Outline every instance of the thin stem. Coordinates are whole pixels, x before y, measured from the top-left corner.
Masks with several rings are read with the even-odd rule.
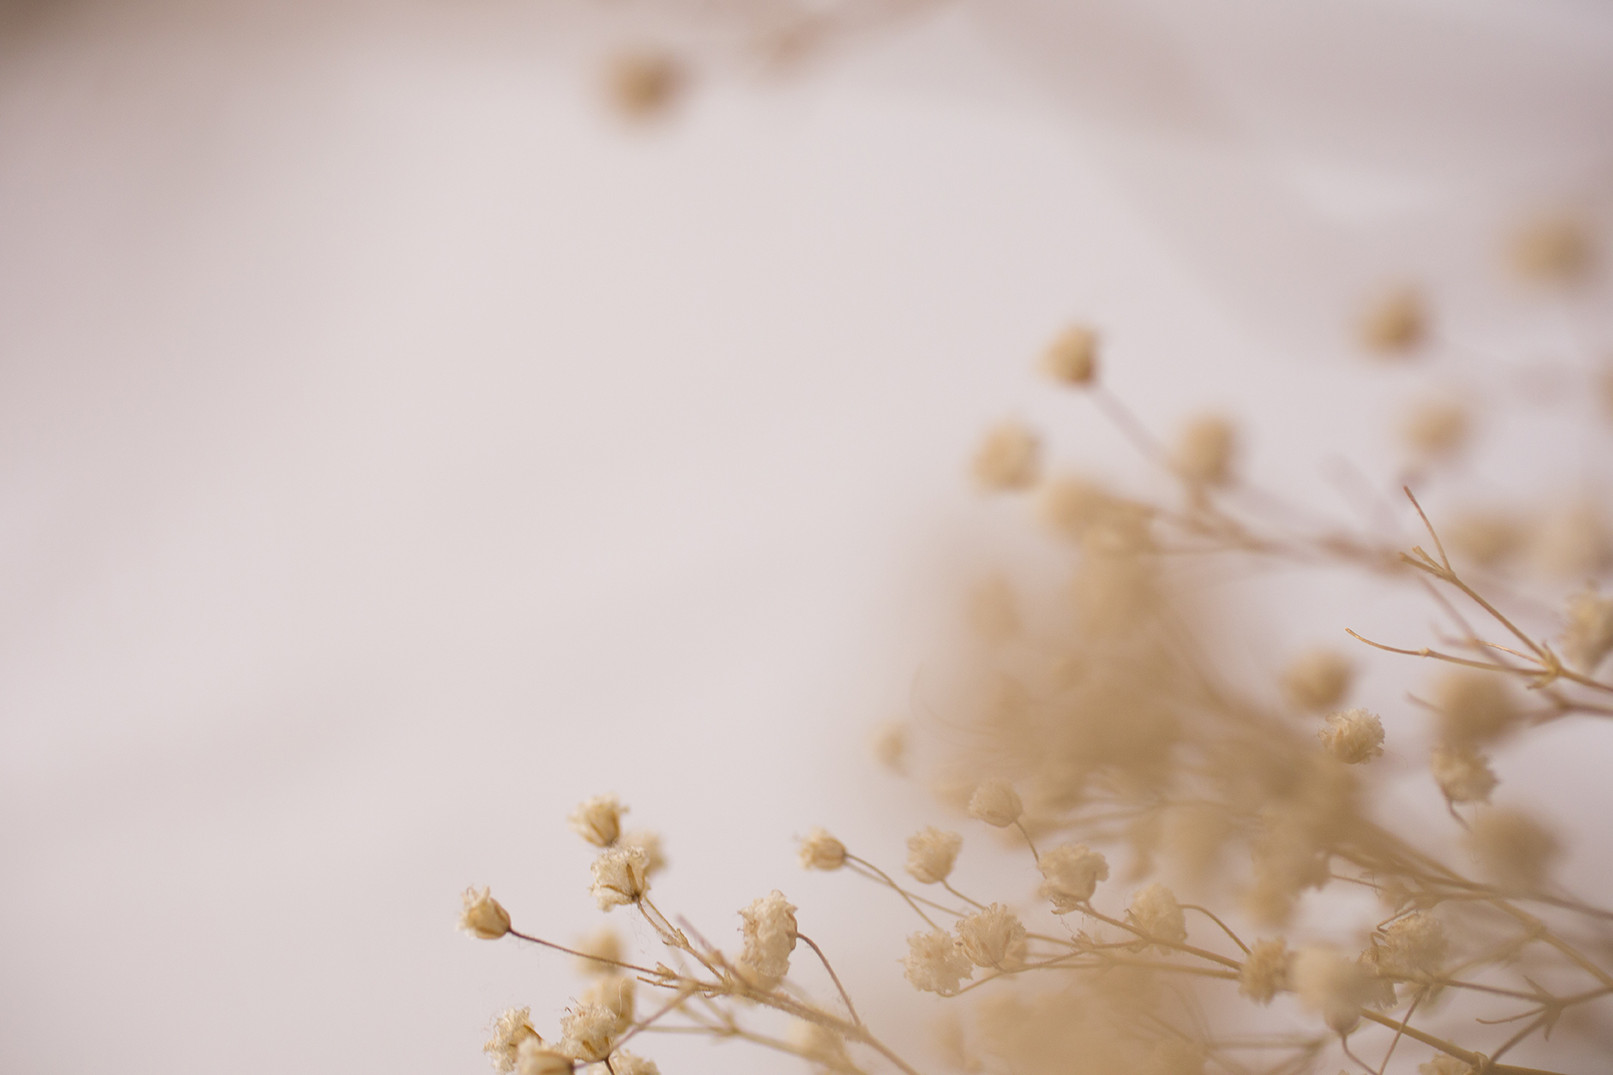
[[[797,939],[808,945],[815,953],[832,980],[853,1021],[860,1028],[863,1024],[847,991],[820,946],[809,937],[798,932]]]

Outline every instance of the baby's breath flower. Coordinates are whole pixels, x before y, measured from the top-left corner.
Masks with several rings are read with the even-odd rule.
[[[1184,912],[1169,888],[1157,882],[1135,893],[1127,912],[1133,924],[1153,941],[1176,944],[1185,942],[1187,935]]]
[[[606,89],[610,102],[622,115],[635,120],[647,119],[664,113],[674,101],[685,80],[684,72],[675,59],[661,51],[637,50],[618,54],[609,62],[606,73]]]
[[[570,1075],[574,1068],[574,1061],[569,1056],[549,1048],[537,1036],[521,1042],[516,1051],[515,1069],[516,1075]]]
[[[637,903],[648,891],[647,872],[647,856],[642,848],[627,846],[614,846],[603,851],[592,864],[593,881],[591,890],[601,910],[608,911],[616,907]]]
[[[1039,468],[1040,446],[1037,437],[1023,425],[1016,422],[1004,422],[989,430],[974,456],[972,467],[975,479],[982,488],[994,491],[1022,490],[1035,484]]]
[[[1359,764],[1380,756],[1383,752],[1384,729],[1379,717],[1360,707],[1328,715],[1324,728],[1317,735],[1332,757],[1348,764]]]
[[[1382,930],[1383,938],[1378,954],[1378,965],[1382,970],[1404,977],[1432,974],[1437,971],[1448,950],[1448,941],[1443,927],[1439,921],[1427,912],[1416,911],[1395,920]]]
[[[1041,896],[1052,903],[1056,914],[1064,914],[1078,909],[1089,901],[1094,893],[1097,883],[1109,877],[1109,865],[1102,854],[1080,844],[1065,844],[1054,848],[1042,855],[1038,865],[1044,879],[1039,891]]]
[[[844,864],[846,856],[846,848],[839,840],[821,828],[812,828],[802,842],[799,851],[799,860],[804,869],[834,870],[839,868]]]
[[[611,1057],[611,1069],[618,1075],[660,1075],[658,1067],[654,1061],[637,1055],[627,1050],[616,1050]]]
[[[492,1037],[483,1045],[483,1050],[489,1057],[495,1069],[502,1073],[512,1072],[516,1069],[518,1051],[522,1043],[529,1040],[535,1040],[541,1044],[541,1039],[530,1023],[530,1007],[508,1009],[501,1013],[495,1022]]]
[[[907,866],[908,873],[920,883],[931,884],[945,881],[950,874],[962,844],[962,835],[928,827],[909,838],[907,842],[908,853]]]
[[[1236,446],[1236,433],[1231,423],[1220,416],[1201,416],[1190,421],[1183,427],[1172,455],[1172,466],[1182,478],[1193,484],[1216,485],[1227,483],[1231,476],[1231,469]]]
[[[830,1028],[809,1020],[797,1019],[791,1023],[787,1038],[800,1055],[825,1069],[832,1071],[847,1070],[850,1066],[850,1059],[847,1053],[843,1036]]]
[[[481,939],[499,939],[510,930],[511,920],[509,914],[490,894],[490,890],[485,887],[478,889],[472,886],[463,893],[463,908],[458,927]]]
[[[597,979],[587,987],[579,999],[584,1007],[598,1008],[610,1013],[614,1018],[612,1034],[619,1035],[632,1024],[635,1006],[635,982],[633,978],[618,974]]]
[[[1512,691],[1506,681],[1496,674],[1463,670],[1447,673],[1437,684],[1435,695],[1440,741],[1447,746],[1471,748],[1495,740],[1509,731],[1521,715]]]
[[[895,772],[901,772],[905,765],[908,743],[908,731],[905,722],[892,720],[882,725],[873,736],[871,744],[874,757],[881,764]]]
[[[1329,710],[1343,700],[1349,689],[1354,671],[1352,663],[1334,649],[1319,649],[1302,654],[1289,663],[1282,676],[1281,687],[1287,701],[1297,708],[1313,712]]]
[[[1292,985],[1304,1006],[1322,1015],[1330,1027],[1341,1036],[1347,1035],[1359,1021],[1362,1010],[1372,999],[1375,991],[1370,970],[1357,960],[1330,948],[1313,947],[1301,949],[1293,955],[1290,973]]]
[[[1562,651],[1569,664],[1584,673],[1592,673],[1613,649],[1613,599],[1603,599],[1593,590],[1586,590],[1572,599],[1568,607],[1567,624],[1561,640]]]
[[[767,896],[757,899],[741,912],[744,946],[738,962],[756,979],[759,987],[767,987],[783,978],[789,971],[789,958],[796,944],[798,934],[794,906],[789,904],[781,892],[775,890]]]
[[[1043,354],[1042,369],[1051,378],[1069,385],[1084,386],[1091,384],[1096,377],[1098,338],[1094,329],[1084,325],[1072,325],[1055,338]]]
[[[609,847],[616,843],[621,831],[620,826],[621,816],[626,810],[614,795],[603,795],[590,798],[581,803],[568,817],[568,821],[573,830],[588,842],[602,848]]]
[[[1427,315],[1421,295],[1414,287],[1402,286],[1385,295],[1367,311],[1361,325],[1361,341],[1370,349],[1383,355],[1404,355],[1421,343],[1427,333]]]
[[[606,961],[619,962],[624,961],[625,951],[620,935],[609,925],[600,927],[577,942],[574,947],[584,955],[576,960],[578,972],[586,976],[611,975],[616,974],[616,968]]]
[[[919,990],[934,992],[944,996],[955,995],[961,982],[972,975],[973,969],[970,960],[950,933],[942,929],[909,935],[909,953],[903,962],[907,980]]]
[[[613,1039],[620,1034],[621,1023],[618,1013],[603,1005],[589,1004],[578,1004],[563,1015],[560,1022],[561,1033],[560,1052],[576,1060],[590,1062],[603,1060],[610,1052]]]
[[[975,965],[999,969],[1010,969],[1023,964],[1027,945],[1027,930],[1014,912],[1002,904],[994,903],[987,908],[965,917],[958,922],[957,928],[962,951]]]
[[[1283,938],[1257,941],[1246,957],[1239,974],[1239,992],[1258,1003],[1267,1005],[1278,992],[1285,991],[1289,986],[1290,965],[1292,957]]]
[[[1005,782],[994,780],[978,785],[969,801],[968,812],[971,817],[997,827],[1007,827],[1018,821],[1024,811],[1021,799],[1011,786]]]
[[[1469,844],[1485,873],[1498,882],[1523,889],[1538,889],[1545,881],[1550,866],[1561,850],[1561,844],[1551,830],[1522,811],[1508,808],[1491,808],[1480,813],[1475,817],[1468,835]]]
[[[1447,800],[1452,804],[1471,802],[1486,802],[1499,782],[1484,756],[1467,747],[1436,746],[1432,752],[1430,763],[1431,771]]]
[[[660,834],[652,830],[633,830],[622,835],[619,841],[622,845],[639,849],[645,854],[645,877],[652,877],[667,866],[667,862],[663,849]]]
[[[1503,510],[1488,509],[1474,509],[1457,513],[1441,526],[1443,543],[1453,554],[1484,567],[1496,566],[1516,554],[1525,542],[1526,530],[1521,519]]]

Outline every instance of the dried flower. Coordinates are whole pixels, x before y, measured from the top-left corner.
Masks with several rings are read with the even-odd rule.
[[[590,798],[581,803],[568,817],[568,821],[573,830],[589,843],[602,848],[609,847],[616,843],[621,831],[620,827],[621,815],[627,811],[614,795],[603,795]]]
[[[1430,763],[1431,771],[1447,800],[1452,804],[1471,802],[1487,802],[1498,781],[1486,758],[1469,747],[1436,746],[1433,750]]]
[[[1371,971],[1357,960],[1330,948],[1312,947],[1301,949],[1294,954],[1290,971],[1290,980],[1302,1003],[1309,1009],[1322,1015],[1327,1024],[1341,1036],[1348,1035],[1358,1022],[1363,1008],[1372,1000],[1375,990]]]
[[[908,873],[921,883],[932,884],[945,881],[950,874],[962,844],[962,836],[956,833],[928,827],[909,838],[907,842],[908,853],[907,866]]]
[[[1425,305],[1419,291],[1409,286],[1402,286],[1386,294],[1368,310],[1362,321],[1360,330],[1362,342],[1370,349],[1384,356],[1403,356],[1419,345],[1427,335],[1427,317]]]
[[[1094,894],[1097,883],[1109,878],[1109,865],[1102,854],[1080,844],[1065,844],[1054,848],[1042,855],[1038,864],[1044,880],[1039,890],[1040,895],[1052,903],[1056,914],[1062,914],[1077,910],[1089,901]]]
[[[1437,684],[1435,695],[1440,741],[1447,746],[1470,748],[1493,741],[1506,733],[1522,717],[1509,684],[1499,674],[1465,671],[1448,672]]]
[[[478,938],[488,940],[501,938],[509,931],[511,924],[510,916],[504,908],[490,896],[490,890],[486,887],[479,889],[471,887],[463,893],[463,906],[459,927]]]
[[[647,878],[652,877],[667,866],[667,862],[659,833],[652,830],[634,830],[623,834],[620,839],[621,845],[638,849],[644,853],[645,859],[644,871]]]
[[[1072,325],[1053,340],[1043,355],[1042,369],[1050,377],[1065,384],[1083,386],[1091,384],[1096,377],[1098,339],[1095,331],[1086,325]]]
[[[1004,422],[990,429],[976,452],[972,468],[975,479],[982,488],[995,491],[1010,491],[1028,488],[1035,483],[1039,466],[1040,448],[1038,438],[1023,425],[1015,422]]]
[[[875,759],[881,764],[895,772],[900,772],[904,769],[908,745],[908,732],[905,722],[890,720],[877,729],[871,744]]]
[[[1568,606],[1567,624],[1561,639],[1562,654],[1574,668],[1586,673],[1593,673],[1613,648],[1613,599],[1603,599],[1593,590],[1587,590],[1573,597]]]
[[[1613,539],[1600,506],[1594,501],[1570,502],[1547,513],[1532,535],[1529,552],[1530,559],[1540,570],[1561,578],[1578,580],[1598,574],[1613,563]]]
[[[799,859],[802,867],[807,869],[830,870],[838,869],[844,864],[846,856],[845,846],[837,839],[821,828],[812,828],[802,842],[799,851]]]
[[[1239,992],[1260,1004],[1268,1004],[1277,993],[1288,989],[1292,957],[1284,940],[1280,938],[1257,941],[1245,958],[1239,974]]]
[[[616,1075],[660,1075],[658,1067],[654,1061],[637,1055],[625,1049],[618,1049],[611,1055],[611,1067]]]
[[[635,50],[621,53],[612,58],[607,68],[607,90],[610,101],[620,113],[632,119],[645,119],[664,114],[675,99],[685,81],[684,71],[671,55],[657,50]]]
[[[1349,689],[1354,673],[1354,665],[1334,649],[1319,649],[1302,654],[1290,662],[1282,675],[1281,688],[1290,705],[1306,711],[1319,712],[1331,709],[1343,700]]]
[[[797,1019],[791,1022],[788,1039],[800,1055],[825,1069],[832,1071],[846,1070],[851,1064],[843,1036],[830,1028],[809,1020]]]
[[[1151,941],[1167,944],[1179,944],[1185,942],[1187,935],[1184,912],[1169,888],[1157,882],[1134,894],[1127,912],[1132,924]]]
[[[757,899],[740,913],[742,919],[743,947],[739,962],[759,986],[764,988],[780,980],[788,973],[790,956],[796,944],[798,934],[794,906],[789,904],[781,892],[775,890],[767,896]]]
[[[1232,424],[1220,416],[1202,416],[1189,421],[1181,430],[1172,457],[1173,470],[1190,483],[1208,485],[1224,484],[1230,479],[1232,462],[1236,447],[1236,434]]]
[[[1401,427],[1401,435],[1408,448],[1417,456],[1426,460],[1444,459],[1455,455],[1467,444],[1471,431],[1471,421],[1467,408],[1459,402],[1443,398],[1421,401],[1406,414]]]
[[[572,1058],[545,1046],[540,1039],[535,1037],[521,1042],[516,1051],[515,1071],[517,1075],[570,1075],[574,1067],[574,1062]]]
[[[595,1004],[579,1004],[566,1012],[560,1020],[561,1038],[558,1049],[561,1053],[580,1061],[591,1062],[603,1060],[610,1053],[612,1041],[621,1033],[622,1025],[618,1013],[607,1007]]]
[[[1415,911],[1389,923],[1382,931],[1382,942],[1377,952],[1377,962],[1381,970],[1403,977],[1413,977],[1436,973],[1450,946],[1444,928],[1439,921],[1427,912]]]
[[[611,1014],[614,1020],[612,1036],[621,1034],[632,1024],[635,1008],[635,979],[624,975],[617,974],[596,979],[583,993],[579,999],[584,1007],[600,1009]]]
[[[968,812],[971,817],[997,827],[1005,827],[1015,824],[1024,812],[1021,798],[1007,782],[992,780],[979,785],[974,792],[968,804]]]
[[[1525,279],[1544,284],[1560,285],[1572,282],[1584,276],[1590,268],[1593,260],[1591,239],[1582,222],[1569,215],[1548,215],[1535,220],[1513,237],[1509,252],[1513,268]]]
[[[592,864],[593,881],[591,891],[602,911],[637,903],[648,891],[647,870],[648,857],[642,848],[628,846],[614,846],[603,851]]]
[[[524,1041],[535,1040],[541,1045],[542,1040],[530,1023],[530,1007],[508,1009],[500,1014],[494,1024],[493,1035],[483,1046],[483,1050],[489,1057],[495,1069],[503,1074],[516,1070],[518,1049]]]
[[[903,962],[907,980],[919,990],[933,992],[946,996],[956,993],[960,983],[973,974],[972,964],[957,942],[947,930],[937,929],[927,932],[911,934],[908,939],[909,953]]]
[[[1007,970],[1022,965],[1027,947],[1027,930],[1014,912],[1002,904],[994,903],[987,908],[965,917],[958,922],[957,928],[962,952],[977,966]]]
[[[1383,752],[1384,731],[1380,718],[1364,709],[1355,708],[1329,715],[1318,735],[1324,746],[1333,757],[1347,764],[1359,764],[1380,756]]]

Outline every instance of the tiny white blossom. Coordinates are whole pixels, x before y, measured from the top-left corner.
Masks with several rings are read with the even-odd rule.
[[[1436,746],[1431,754],[1430,769],[1449,803],[1487,802],[1499,782],[1484,756],[1471,748]]]
[[[660,1075],[658,1067],[654,1061],[623,1049],[615,1052],[611,1058],[611,1067],[617,1075]]]
[[[571,1058],[544,1045],[540,1039],[535,1037],[521,1042],[517,1050],[515,1069],[517,1075],[570,1075],[575,1065]]]
[[[604,850],[592,864],[593,882],[591,890],[601,910],[608,911],[616,907],[637,903],[648,890],[646,871],[647,855],[638,847],[616,846]]]
[[[789,969],[789,958],[796,944],[798,934],[794,906],[789,904],[781,892],[775,890],[767,896],[757,899],[741,912],[744,946],[738,962],[760,980],[759,984],[765,987],[785,977]]]
[[[812,828],[801,844],[799,856],[802,867],[808,869],[831,870],[840,868],[844,863],[846,855],[845,846],[837,839],[821,828]]]
[[[1257,941],[1246,957],[1239,974],[1239,992],[1260,1004],[1268,1004],[1277,993],[1286,990],[1289,984],[1291,956],[1284,940],[1280,939]]]
[[[969,816],[997,827],[1006,827],[1014,824],[1023,814],[1022,800],[1010,785],[1002,781],[988,781],[978,786],[971,797],[968,808]]]
[[[1133,923],[1152,940],[1161,942],[1179,944],[1185,941],[1187,937],[1184,912],[1173,894],[1164,884],[1155,883],[1135,893],[1127,912]]]
[[[1004,905],[995,903],[987,908],[965,917],[959,921],[957,928],[962,951],[975,965],[1006,970],[1023,964],[1027,945],[1027,930],[1015,913]]]
[[[1357,960],[1332,949],[1324,948],[1304,948],[1296,952],[1291,965],[1290,976],[1294,990],[1307,1008],[1320,1014],[1332,1029],[1341,1036],[1348,1034],[1358,1023],[1362,1010],[1373,997],[1374,987],[1370,971]]]
[[[463,893],[463,905],[459,927],[481,939],[499,939],[510,930],[511,920],[509,914],[490,894],[490,890],[485,887],[478,889],[472,886]]]
[[[1568,607],[1567,624],[1561,642],[1564,656],[1572,667],[1586,673],[1593,673],[1613,649],[1613,599],[1601,598],[1593,591],[1584,591],[1571,600]]]
[[[616,843],[621,831],[620,824],[622,815],[626,810],[614,795],[603,795],[590,798],[581,803],[568,817],[568,821],[573,830],[588,842],[602,848],[609,847]]]
[[[1039,890],[1041,896],[1052,903],[1056,914],[1070,913],[1090,901],[1098,882],[1105,880],[1109,877],[1109,865],[1102,854],[1080,844],[1065,844],[1043,854],[1038,864],[1044,880]]]
[[[642,850],[645,856],[645,876],[652,877],[668,864],[663,850],[660,833],[650,830],[635,830],[624,833],[620,838],[621,845]]]
[[[560,1020],[561,1036],[559,1051],[576,1060],[591,1062],[602,1060],[609,1054],[613,1040],[620,1034],[621,1023],[618,1013],[603,1005],[580,1004],[567,1011]]]
[[[1044,353],[1042,363],[1043,372],[1054,379],[1069,385],[1084,386],[1091,384],[1096,377],[1098,340],[1096,332],[1086,325],[1072,325],[1055,338]]]
[[[541,1039],[530,1023],[530,1007],[509,1009],[500,1014],[494,1024],[493,1035],[483,1046],[483,1051],[487,1053],[495,1069],[502,1073],[513,1072],[516,1068],[518,1051],[522,1043],[529,1040],[537,1040],[541,1045]]]
[[[995,491],[1023,490],[1035,483],[1039,468],[1040,446],[1035,434],[1019,423],[1005,422],[989,430],[976,452],[972,467],[975,479],[982,488]]]
[[[635,1006],[635,979],[624,975],[615,975],[597,979],[584,991],[579,999],[584,1006],[598,1008],[611,1013],[614,1019],[612,1034],[619,1034],[625,1031],[633,1021]]]
[[[928,827],[908,839],[907,843],[908,851],[907,870],[912,877],[922,883],[931,884],[945,881],[952,871],[957,856],[961,848],[962,838],[959,834]]]
[[[1318,732],[1318,737],[1332,756],[1348,764],[1359,764],[1380,756],[1383,752],[1384,729],[1379,717],[1362,708],[1354,708],[1329,715],[1326,719],[1325,727]]]
[[[956,993],[961,982],[973,974],[972,964],[948,930],[937,929],[928,932],[911,934],[908,939],[909,953],[903,961],[906,979],[918,989],[948,996]]]

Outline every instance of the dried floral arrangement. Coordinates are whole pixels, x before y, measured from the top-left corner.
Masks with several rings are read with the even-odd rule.
[[[1314,516],[1258,489],[1240,474],[1237,427],[1219,417],[1198,418],[1164,443],[1105,386],[1100,334],[1083,324],[1054,338],[1039,363],[1051,390],[1081,395],[1135,445],[1168,491],[1154,496],[1047,469],[1037,432],[1012,421],[987,431],[971,463],[973,481],[990,497],[1020,497],[1062,552],[1058,578],[989,576],[968,594],[969,644],[948,655],[941,757],[916,749],[933,714],[884,730],[877,743],[883,761],[926,779],[967,822],[912,833],[903,867],[863,857],[820,829],[800,843],[800,865],[869,883],[912,913],[901,969],[910,987],[944,997],[939,1034],[916,1061],[878,1034],[781,890],[739,910],[740,949],[727,951],[655,899],[655,877],[666,865],[654,834],[623,832],[624,806],[611,794],[581,803],[569,821],[597,851],[591,887],[601,911],[638,917],[662,949],[635,953],[609,928],[574,946],[523,931],[485,888],[466,891],[460,926],[478,939],[526,942],[576,956],[588,982],[550,1027],[524,1007],[499,1014],[485,1050],[500,1073],[655,1075],[654,1035],[671,1032],[742,1041],[845,1075],[938,1070],[1009,1074],[1294,1075],[1323,1069],[1429,1075],[1541,1075],[1606,1049],[1613,1029],[1613,911],[1577,897],[1553,879],[1564,842],[1549,821],[1492,801],[1505,770],[1496,760],[1542,725],[1613,717],[1613,597],[1605,596],[1613,544],[1596,498],[1534,523],[1498,511],[1442,520],[1408,486],[1403,509],[1422,533],[1413,543]],[[1216,656],[1216,619],[1193,598],[1196,573],[1227,558],[1357,572],[1420,592],[1444,625],[1437,638],[1371,638],[1290,657],[1250,678],[1227,676]],[[1385,746],[1399,738],[1431,744],[1420,768],[1449,808],[1442,830],[1380,810]],[[1515,250],[1518,269],[1548,287],[1572,287],[1591,271],[1591,243],[1582,229],[1562,220],[1533,227]],[[1464,407],[1444,399],[1414,412],[1403,434],[1425,477],[1479,433]],[[1363,321],[1363,343],[1387,358],[1415,355],[1429,334],[1424,300],[1410,290],[1392,294]],[[951,878],[968,844],[1007,834],[1023,860],[997,891],[963,891]],[[1409,692],[1398,709],[1375,712],[1350,703],[1356,672],[1366,660],[1402,665]],[[677,84],[673,67],[619,67],[617,93],[629,112],[655,107]],[[1311,908],[1343,892],[1375,909],[1354,933],[1317,930]],[[1613,368],[1587,355],[1579,394],[1601,400],[1600,452],[1613,436]],[[803,959],[820,965],[834,990],[814,996],[791,976]]]

